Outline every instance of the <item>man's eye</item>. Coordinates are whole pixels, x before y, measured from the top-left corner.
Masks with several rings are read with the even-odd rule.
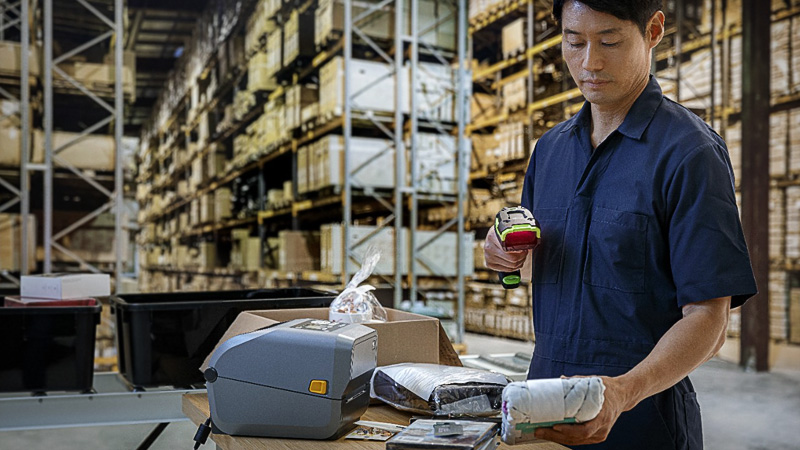
[[[601,44],[605,47],[617,47],[619,44],[619,42],[614,42],[612,43],[603,43]]]
[[[581,48],[586,44],[582,43],[575,43],[569,42],[568,44],[570,48],[575,48],[573,49]]]

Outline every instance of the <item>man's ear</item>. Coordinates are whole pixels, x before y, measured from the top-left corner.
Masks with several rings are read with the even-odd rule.
[[[648,37],[650,49],[654,48],[660,43],[664,36],[665,30],[665,14],[661,11],[656,11],[651,17],[648,23],[646,38]]]

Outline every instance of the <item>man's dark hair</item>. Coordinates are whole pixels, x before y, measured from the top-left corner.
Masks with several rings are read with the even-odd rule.
[[[642,34],[645,35],[648,22],[651,16],[656,12],[662,9],[662,0],[574,0],[583,4],[596,11],[609,14],[619,19],[632,22],[638,26]],[[562,11],[564,4],[572,0],[554,0],[553,11],[553,16],[560,25],[562,18]]]

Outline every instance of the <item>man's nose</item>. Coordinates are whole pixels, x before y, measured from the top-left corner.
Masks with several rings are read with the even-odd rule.
[[[600,71],[604,68],[604,60],[600,50],[595,44],[587,44],[584,50],[585,54],[584,55],[582,68],[587,71],[591,72],[595,72]]]

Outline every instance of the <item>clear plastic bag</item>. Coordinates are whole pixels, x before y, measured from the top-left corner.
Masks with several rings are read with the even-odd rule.
[[[385,310],[372,292],[375,288],[370,285],[359,285],[370,276],[380,259],[380,252],[374,247],[370,246],[367,250],[364,260],[360,269],[352,278],[345,288],[331,304],[329,311],[329,319],[332,321],[352,323],[359,323],[373,321],[385,322],[388,318]]]
[[[373,375],[371,386],[371,396],[387,403],[400,410],[426,415],[457,417],[493,416],[499,414],[502,403],[502,391],[509,381],[504,375],[478,369],[430,364],[403,363],[377,368]]]

